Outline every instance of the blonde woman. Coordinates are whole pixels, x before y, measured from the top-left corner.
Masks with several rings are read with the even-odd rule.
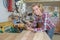
[[[52,30],[55,26],[51,21],[50,19],[49,21],[49,16],[46,11],[45,13],[42,5],[43,4],[34,4],[33,3],[32,8],[34,14],[34,18],[35,18],[33,22],[33,23],[28,22],[29,25],[30,23],[30,27],[27,27],[28,30],[38,32],[39,31],[43,31],[41,32],[48,30],[47,33],[52,40],[52,33],[53,35]]]

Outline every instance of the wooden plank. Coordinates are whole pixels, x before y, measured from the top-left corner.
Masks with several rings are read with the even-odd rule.
[[[4,33],[0,35],[0,40],[5,40],[5,38],[6,38],[10,35],[6,33]]]
[[[26,32],[27,31],[24,31],[18,35],[15,39],[16,40],[21,40],[21,39]]]
[[[33,40],[51,40],[45,32],[37,32],[34,37]]]
[[[32,40],[34,36],[34,33],[30,31],[26,31],[25,35],[22,35],[24,36],[20,39],[23,40]]]
[[[8,37],[4,39],[7,40],[15,40],[16,36],[20,35],[17,33],[18,34],[14,33],[10,33]]]
[[[26,2],[55,2],[60,1],[60,0],[23,0]]]
[[[51,40],[48,35],[44,32],[44,37],[42,37],[46,40]]]
[[[0,40],[50,40],[49,36],[44,32],[34,32],[36,33],[29,31],[24,31],[21,33],[6,33],[0,34]]]
[[[32,40],[35,34],[36,33],[32,32],[29,34],[28,40]]]

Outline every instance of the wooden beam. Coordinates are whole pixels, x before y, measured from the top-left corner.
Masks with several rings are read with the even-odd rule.
[[[60,1],[60,0],[23,0],[26,2],[55,2]]]

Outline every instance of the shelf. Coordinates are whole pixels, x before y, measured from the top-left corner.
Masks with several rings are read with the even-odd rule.
[[[23,0],[26,2],[59,2],[60,0]]]

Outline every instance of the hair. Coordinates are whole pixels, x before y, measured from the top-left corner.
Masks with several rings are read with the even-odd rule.
[[[34,6],[39,6],[37,7],[42,8],[42,11],[41,12],[45,11],[44,10],[43,5],[39,3],[34,3],[34,5],[33,3],[31,8],[35,7]],[[33,9],[32,8],[32,10],[33,10]]]

